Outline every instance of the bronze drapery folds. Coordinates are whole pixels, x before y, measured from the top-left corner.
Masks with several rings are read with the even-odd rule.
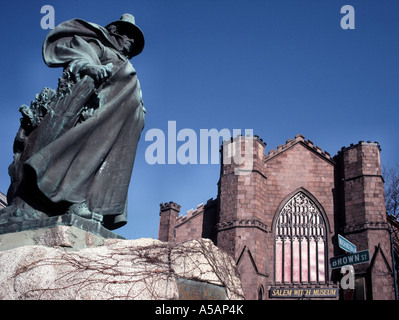
[[[140,53],[144,46],[144,38],[142,32],[135,24],[134,17],[126,13],[121,19],[104,27],[78,19],[63,22],[48,34],[43,45],[43,60],[50,67],[62,67],[64,71],[56,91],[46,87],[30,105],[19,108],[22,114],[21,125],[14,142],[14,161],[9,168],[11,183],[7,195],[9,206],[0,211],[0,223],[40,219],[70,213],[102,223],[105,228],[112,230],[123,226],[127,220],[126,208],[128,189],[133,168],[136,150],[145,120],[145,113],[140,86],[135,70],[128,60]]]

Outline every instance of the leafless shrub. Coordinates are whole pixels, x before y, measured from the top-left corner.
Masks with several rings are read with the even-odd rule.
[[[54,270],[52,276],[48,274],[48,281],[35,286],[27,286],[26,290],[20,294],[20,299],[161,299],[177,299],[176,278],[183,278],[191,280],[202,281],[224,286],[229,298],[242,299],[243,295],[234,264],[228,255],[218,250],[210,241],[199,239],[176,244],[156,242],[145,247],[124,245],[111,246],[97,250],[82,250],[73,252],[60,251],[53,257],[34,259],[16,270],[14,277],[14,281],[25,281],[39,274],[46,278],[45,270]]]

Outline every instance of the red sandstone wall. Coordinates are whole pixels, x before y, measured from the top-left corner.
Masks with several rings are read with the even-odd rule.
[[[367,298],[376,300],[385,299],[394,299],[391,252],[391,247],[386,216],[384,192],[384,184],[381,175],[380,149],[377,143],[359,142],[359,144],[342,150],[337,156],[337,160],[341,162],[341,175],[342,183],[340,192],[343,193],[344,206],[343,219],[343,230],[345,237],[356,245],[358,251],[369,249],[372,260],[370,264],[363,264],[355,266],[356,275],[371,273],[371,277],[366,277],[367,293]]]
[[[345,149],[332,160],[328,153],[324,152],[310,141],[299,135],[265,155],[264,151],[265,145],[260,138],[255,137],[253,147],[253,169],[246,175],[237,175],[236,170],[239,166],[233,164],[222,164],[218,198],[211,210],[206,216],[203,205],[183,216],[173,220],[173,211],[161,217],[160,233],[170,236],[173,224],[173,241],[181,241],[193,238],[199,238],[216,233],[214,240],[219,248],[228,252],[235,258],[240,274],[246,299],[257,299],[259,288],[264,288],[264,297],[268,295],[268,287],[274,283],[274,224],[281,207],[298,191],[303,191],[318,205],[324,215],[328,229],[327,240],[328,249],[326,281],[331,279],[328,260],[338,252],[335,231],[342,230],[347,232],[347,238],[358,245],[358,250],[369,249],[371,254],[377,253],[372,266],[370,286],[371,297],[375,299],[393,299],[393,289],[390,272],[390,245],[387,237],[384,198],[384,187],[380,176],[381,170],[379,147],[374,144],[361,144]],[[357,272],[365,272],[369,264],[356,267]],[[339,223],[336,230],[334,223]]]
[[[179,242],[191,239],[195,239],[202,238],[203,216],[203,205],[200,210],[193,211],[189,211],[185,217],[179,217],[175,230],[175,242]]]
[[[299,189],[303,188],[315,197],[324,210],[328,220],[326,222],[330,228],[330,232],[334,232],[334,164],[323,156],[308,149],[309,148],[301,143],[297,143],[285,151],[266,159],[267,192],[265,210],[265,223],[270,227],[271,235],[267,253],[270,263],[270,270],[273,270],[274,244],[273,238],[276,215],[288,199]],[[327,238],[328,248],[328,259],[333,255],[332,233],[329,233]],[[270,280],[275,280],[273,271],[270,275]]]

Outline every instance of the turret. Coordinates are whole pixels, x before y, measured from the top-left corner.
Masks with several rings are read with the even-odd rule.
[[[338,166],[337,178],[337,190],[343,204],[341,206],[338,213],[343,227],[337,231],[357,246],[357,251],[369,250],[371,258],[370,263],[355,265],[356,276],[365,287],[369,299],[394,299],[390,236],[386,215],[384,191],[384,181],[381,175],[380,147],[378,143],[360,141],[358,144],[342,149],[335,158]],[[380,277],[382,273],[387,275],[392,274],[392,278]]]
[[[158,239],[165,242],[174,241],[175,236],[174,235],[174,229],[176,225],[176,220],[179,214],[181,206],[171,201],[172,202],[166,203],[160,203],[160,215],[159,234]]]

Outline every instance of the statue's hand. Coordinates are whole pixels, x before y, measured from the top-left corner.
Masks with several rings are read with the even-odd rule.
[[[105,66],[88,64],[83,67],[80,73],[82,77],[86,75],[90,76],[97,84],[100,84],[107,80],[112,74],[112,71],[113,67],[112,63],[110,63]]]

